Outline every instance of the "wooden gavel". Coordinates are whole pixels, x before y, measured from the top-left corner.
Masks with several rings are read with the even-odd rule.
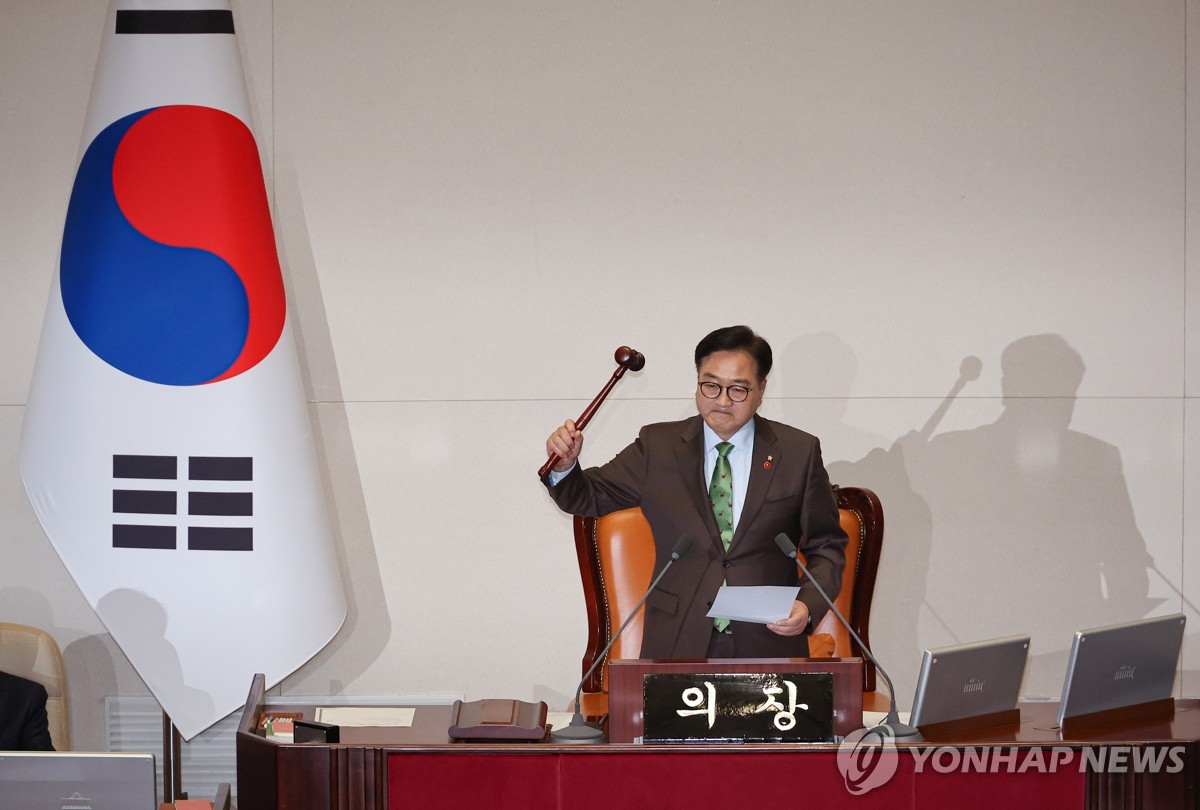
[[[596,397],[587,407],[575,422],[576,429],[583,430],[617,382],[627,370],[639,371],[645,366],[645,358],[641,353],[627,346],[620,346],[615,351],[614,358],[618,365],[611,377]],[[557,453],[551,453],[547,460],[538,472],[539,479],[545,478],[560,457]]]

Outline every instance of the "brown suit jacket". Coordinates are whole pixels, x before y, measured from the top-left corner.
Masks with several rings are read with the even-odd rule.
[[[809,569],[832,599],[839,592],[847,539],[840,526],[836,500],[822,461],[818,438],[799,430],[755,415],[755,437],[751,470],[742,513],[728,553],[723,548],[708,497],[708,482],[704,481],[702,419],[698,415],[683,421],[648,425],[640,431],[638,439],[604,466],[575,470],[548,491],[559,507],[570,514],[597,516],[640,505],[653,531],[656,548],[655,575],[661,570],[678,540],[686,534],[693,539],[692,549],[671,568],[647,603],[641,656],[645,658],[703,658],[711,638],[712,622],[706,615],[723,580],[730,585],[797,585],[796,564],[779,550],[774,537],[783,532],[805,552]],[[739,654],[746,657],[807,657],[807,635],[789,638],[777,635],[759,624],[735,622],[733,626]],[[799,597],[808,606],[815,626],[828,608],[811,585],[802,588]]]

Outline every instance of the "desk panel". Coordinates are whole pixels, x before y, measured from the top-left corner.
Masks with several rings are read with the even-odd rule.
[[[484,796],[489,810],[612,810],[613,806],[635,810],[691,810],[722,807],[786,807],[805,797],[820,797],[821,808],[880,808],[965,807],[1009,810],[1020,805],[1061,808],[1082,807],[1087,775],[1073,769],[1054,772],[944,774],[928,769],[916,774],[913,756],[900,754],[897,772],[887,783],[859,797],[848,793],[832,750],[764,750],[759,746],[743,746],[735,750],[653,746],[611,746],[602,748],[541,747],[535,751],[507,755],[463,750],[390,751],[388,757],[389,809],[470,810],[481,807]]]
[[[808,796],[820,796],[820,806],[833,808],[1002,807],[1104,808],[1171,808],[1200,806],[1200,700],[1177,700],[1173,714],[1153,720],[1098,726],[1065,738],[1054,724],[1056,704],[1021,704],[1019,724],[948,734],[912,745],[900,744],[894,777],[860,797],[849,794],[837,764],[837,746],[828,744],[760,745],[633,745],[473,744],[449,742],[450,707],[418,707],[412,728],[343,729],[341,745],[280,744],[253,733],[258,714],[265,710],[260,682],[252,691],[237,734],[239,806],[242,810],[444,810],[487,808],[523,810],[657,809],[738,806],[780,807]],[[1121,751],[1126,760],[1164,750],[1177,754],[1182,765],[1175,773],[1137,773],[1132,769],[1099,772],[1078,766],[1086,751]],[[957,756],[988,745],[1018,752],[1016,762],[994,773],[943,767]],[[1071,751],[1071,764],[1054,770],[1019,767],[1032,749]],[[921,766],[917,758],[940,746],[946,750],[939,769],[927,757]],[[311,718],[315,706],[270,706],[271,711],[298,711]]]

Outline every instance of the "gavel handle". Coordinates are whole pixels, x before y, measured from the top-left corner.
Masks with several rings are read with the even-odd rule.
[[[626,366],[620,365],[614,372],[610,379],[575,422],[576,430],[583,430],[590,421],[593,416],[617,382],[622,377],[626,370]],[[557,453],[551,453],[538,472],[539,479],[543,479],[547,476],[554,465],[561,459]]]

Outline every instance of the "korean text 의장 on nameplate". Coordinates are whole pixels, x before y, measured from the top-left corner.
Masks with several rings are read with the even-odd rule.
[[[318,722],[345,727],[412,727],[415,711],[414,707],[317,707],[315,715]]]

